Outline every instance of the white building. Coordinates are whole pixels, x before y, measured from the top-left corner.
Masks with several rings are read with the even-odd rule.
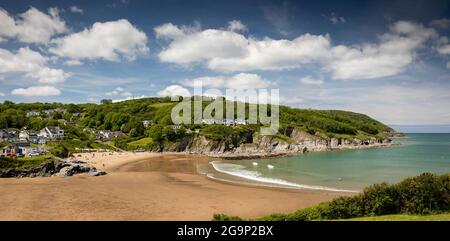
[[[48,126],[44,128],[39,132],[38,136],[41,137],[49,139],[60,139],[64,138],[64,130],[59,128],[60,127],[48,127]]]
[[[41,114],[39,112],[33,111],[29,111],[31,112],[27,112],[26,117],[38,116]]]

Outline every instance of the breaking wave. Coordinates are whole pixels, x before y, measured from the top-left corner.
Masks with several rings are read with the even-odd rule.
[[[280,187],[294,188],[297,189],[305,189],[320,190],[342,192],[358,192],[354,190],[335,189],[337,188],[320,186],[300,184],[295,183],[280,179],[265,177],[259,172],[245,169],[245,166],[239,165],[238,164],[224,163],[220,161],[212,161],[210,163],[216,171],[222,173],[254,181],[261,183],[270,184]]]

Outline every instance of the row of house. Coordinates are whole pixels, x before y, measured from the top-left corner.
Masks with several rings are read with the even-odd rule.
[[[0,156],[7,157],[28,157],[37,156],[41,155],[45,153],[45,150],[39,147],[34,147],[30,146],[28,142],[18,142],[12,144],[8,146],[3,147],[0,153]]]
[[[207,119],[202,119],[202,124],[208,125],[215,124],[221,124],[229,126],[240,125],[247,125],[248,123],[248,121],[244,119],[236,118],[238,119],[230,119],[226,118],[222,120],[220,119],[211,118]]]
[[[94,129],[90,128],[84,128],[83,131],[95,135],[95,139],[97,140],[108,141],[114,138],[122,136],[125,136],[124,132],[118,131],[102,130],[98,131]]]

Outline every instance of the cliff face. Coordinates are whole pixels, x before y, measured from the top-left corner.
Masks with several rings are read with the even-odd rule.
[[[215,156],[235,158],[244,157],[258,157],[275,156],[285,154],[323,151],[341,149],[356,149],[392,145],[391,139],[383,139],[369,138],[364,140],[354,139],[321,138],[300,130],[294,129],[289,136],[289,138],[282,138],[275,136],[262,136],[258,135],[253,138],[252,142],[248,143],[243,143],[235,145],[225,141],[212,141],[201,135],[194,138],[185,138],[179,143],[164,147],[164,151],[188,152]]]

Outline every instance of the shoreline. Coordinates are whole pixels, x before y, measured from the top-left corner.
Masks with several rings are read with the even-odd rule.
[[[274,158],[288,156],[302,155],[306,152],[301,152],[293,151],[291,152],[275,152],[253,153],[238,153],[226,152],[219,154],[198,153],[200,155],[204,155],[215,158],[220,158],[226,160],[249,160],[253,159]],[[330,152],[339,151],[360,150],[378,148],[385,148],[399,146],[402,144],[399,142],[391,142],[389,143],[379,143],[367,145],[345,146],[338,148],[321,149],[309,151],[307,151],[313,153],[318,152]],[[192,154],[197,154],[196,152]]]
[[[0,205],[6,208],[0,210],[0,219],[5,220],[211,220],[214,213],[224,213],[249,218],[253,218],[280,212],[290,212],[326,201],[338,196],[351,195],[350,193],[302,189],[290,189],[273,187],[232,184],[217,180],[212,180],[198,172],[197,165],[210,161],[210,157],[201,156],[182,153],[130,153],[113,154],[99,153],[86,153],[80,157],[76,154],[76,158],[87,162],[108,172],[106,176],[94,177],[83,174],[76,175],[72,177],[22,178],[23,179],[12,178],[0,179]]]

